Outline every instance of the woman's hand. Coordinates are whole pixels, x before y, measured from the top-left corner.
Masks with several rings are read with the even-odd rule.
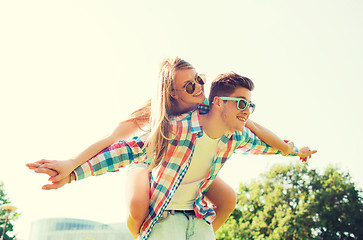
[[[49,181],[52,181],[52,183],[48,184],[42,186],[42,189],[45,190],[57,189],[62,187],[66,184],[72,182],[70,181],[75,179],[75,177],[74,173],[69,174],[62,178],[58,171],[62,171],[64,175],[65,172],[64,169],[69,167],[65,161],[47,160],[44,159],[33,163],[30,163],[26,164],[27,167],[37,173],[42,173],[46,174],[50,176]]]
[[[72,179],[71,178],[71,174],[62,179],[58,181],[53,182],[50,184],[43,185],[42,188],[44,190],[48,190],[57,189],[62,187],[68,183],[70,183]]]
[[[50,176],[49,181],[56,182],[60,181],[65,178],[68,177],[75,168],[74,164],[72,159],[63,161],[42,159],[42,160],[33,163],[29,163],[26,165],[28,168],[33,170],[37,173],[44,173]]]

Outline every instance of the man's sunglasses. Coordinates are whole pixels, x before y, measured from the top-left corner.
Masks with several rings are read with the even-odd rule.
[[[190,81],[183,87],[185,89],[181,90],[174,90],[177,91],[184,91],[188,93],[189,94],[193,94],[196,88],[196,83],[201,84],[199,85],[204,85],[205,83],[205,76],[202,74],[197,74],[194,79]]]
[[[237,101],[237,108],[242,111],[246,109],[248,106],[250,111],[252,113],[253,113],[255,108],[255,104],[247,101],[245,99],[241,98],[225,97],[218,97],[222,100],[228,100]]]

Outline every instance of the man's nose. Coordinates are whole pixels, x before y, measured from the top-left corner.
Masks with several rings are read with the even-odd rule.
[[[248,116],[251,114],[251,110],[250,109],[248,105],[244,110],[241,111]]]

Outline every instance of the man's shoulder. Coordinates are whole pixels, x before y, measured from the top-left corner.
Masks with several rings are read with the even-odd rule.
[[[245,127],[244,128],[244,129],[240,131],[235,131],[232,133],[233,137],[238,139],[243,138],[241,139],[247,138],[252,136],[250,135],[253,135],[252,131],[249,128]]]
[[[181,115],[172,116],[170,117],[170,121],[171,123],[175,122],[190,121],[191,117],[198,113],[198,108],[195,109],[186,113],[180,114]]]

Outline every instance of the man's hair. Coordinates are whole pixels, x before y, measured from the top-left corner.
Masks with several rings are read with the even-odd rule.
[[[215,79],[212,81],[209,97],[209,101],[210,107],[211,107],[215,97],[218,96],[229,96],[234,92],[236,88],[241,87],[245,88],[251,91],[254,89],[254,83],[249,78],[241,76],[234,72],[230,72],[230,73],[221,74]]]

